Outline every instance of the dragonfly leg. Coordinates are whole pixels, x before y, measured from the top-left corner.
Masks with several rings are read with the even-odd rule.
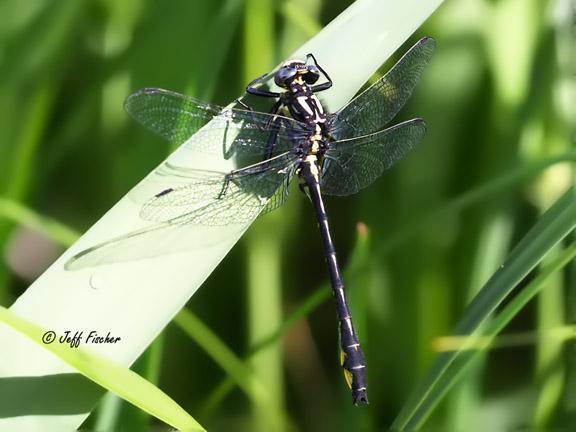
[[[276,98],[280,96],[280,93],[270,91],[261,89],[256,87],[257,85],[261,85],[265,83],[265,78],[269,75],[266,73],[250,82],[246,88],[246,91],[250,94],[258,96],[267,97],[272,97]]]
[[[218,199],[222,199],[226,194],[229,188],[230,182],[235,179],[241,177],[245,175],[253,174],[255,172],[244,172],[247,170],[235,170],[228,173],[224,176],[224,180],[222,186],[222,188],[218,196]]]
[[[226,194],[229,188],[230,182],[236,179],[265,172],[270,167],[270,163],[259,163],[259,164],[231,171],[225,175],[221,190],[218,196],[218,200],[219,199],[223,198]]]
[[[234,101],[241,106],[246,110],[251,112],[256,111],[252,107],[241,100],[241,98],[238,98]]]
[[[274,115],[279,111],[283,104],[282,98],[280,93],[260,89],[256,87],[265,83],[265,78],[267,78],[268,74],[264,74],[250,82],[246,88],[247,93],[252,94],[257,96],[279,98],[272,107],[269,114]],[[271,132],[267,142],[266,151],[263,160],[271,159],[281,122],[276,117],[272,117],[267,123],[266,125],[262,126],[256,121],[253,122],[262,130],[271,129],[271,123],[273,123],[272,132]],[[237,100],[242,106],[253,113],[254,109],[243,102]]]
[[[238,98],[236,101],[239,104],[248,111],[249,111],[252,117],[253,124],[257,126],[259,130],[264,131],[272,129],[267,141],[266,149],[263,160],[271,159],[273,151],[277,138],[281,122],[279,117],[272,117],[268,120],[264,126],[255,118],[254,114],[255,110],[250,106]],[[282,101],[279,99],[273,106],[269,113],[269,114],[273,115],[278,112],[282,105]]]
[[[222,183],[222,188],[218,196],[218,199],[222,199],[225,195],[228,189],[230,181],[231,181],[231,173],[225,175],[223,185]]]
[[[263,160],[271,159],[275,144],[276,144],[279,131],[282,121],[281,117],[275,117],[270,128],[271,130],[270,134],[268,138],[266,146],[266,151]]]
[[[263,161],[271,158],[273,153],[274,148],[282,121],[282,118],[276,116],[270,117],[265,126],[260,125],[258,121],[253,117],[253,122],[261,131],[271,130],[270,134],[267,141],[266,150],[263,159]],[[273,115],[278,112],[282,105],[282,101],[278,100],[273,106],[269,113],[269,114]],[[247,107],[247,110],[253,115],[254,110],[246,104],[240,101],[238,101],[242,106]]]
[[[236,178],[242,177],[244,175],[248,175],[253,173],[251,172],[246,172],[249,170],[245,169],[241,169],[237,170],[234,170],[228,173],[224,176],[224,180],[222,186],[222,188],[218,196],[218,199],[222,199],[224,197],[228,190],[231,181]]]
[[[306,56],[312,58],[316,67],[322,72],[327,80],[327,82],[313,86],[311,88],[313,92],[319,92],[331,88],[333,84],[332,80],[327,73],[318,63],[315,57],[312,53],[310,53]]]
[[[271,122],[275,120],[275,116],[268,119],[263,127],[254,115],[255,109],[250,106],[239,99],[235,100],[243,107],[250,112],[253,122],[260,130],[264,131],[269,129]],[[273,115],[278,112],[282,105],[282,101],[278,100],[272,107],[268,114]]]

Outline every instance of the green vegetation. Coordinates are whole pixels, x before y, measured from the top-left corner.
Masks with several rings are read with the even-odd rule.
[[[353,408],[337,359],[336,322],[312,208],[296,189],[283,208],[257,221],[180,314],[135,365],[134,370],[159,387],[208,430],[339,430],[431,429],[463,431],[576,429],[576,367],[573,351],[576,310],[576,195],[574,188],[576,113],[574,109],[574,12],[566,2],[551,0],[469,0],[444,4],[415,37],[432,34],[439,46],[417,92],[397,119],[424,117],[430,127],[423,143],[376,184],[355,197],[326,199],[357,329],[367,356],[370,406]],[[223,105],[239,96],[248,80],[272,68],[350,4],[345,0],[246,0],[148,2],[7,0],[0,5],[0,243],[5,259],[0,260],[0,305],[9,306],[31,281],[15,268],[13,251],[26,240],[66,247],[171,151],[169,146],[130,120],[122,110],[122,100],[134,89],[147,86],[165,87]],[[115,397],[106,396],[85,425],[98,430],[144,430],[159,422]],[[113,387],[124,379],[109,375],[99,380]],[[37,237],[22,237],[22,226],[39,233]]]

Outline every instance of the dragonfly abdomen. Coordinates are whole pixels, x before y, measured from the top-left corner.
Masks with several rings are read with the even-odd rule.
[[[365,360],[352,321],[351,314],[345,297],[344,286],[336,256],[335,247],[330,232],[327,215],[322,198],[320,188],[318,158],[312,154],[307,156],[301,164],[299,175],[307,190],[308,195],[314,206],[318,224],[321,234],[326,261],[328,266],[332,290],[336,307],[339,329],[341,360],[345,378],[352,391],[353,403],[357,405],[368,403],[366,391]]]

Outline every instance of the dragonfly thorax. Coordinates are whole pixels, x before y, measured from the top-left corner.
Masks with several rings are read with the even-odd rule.
[[[283,94],[283,101],[292,118],[306,123],[310,125],[324,124],[326,120],[326,115],[323,106],[308,84],[304,80],[301,76],[298,76],[290,82],[288,86],[288,90]]]

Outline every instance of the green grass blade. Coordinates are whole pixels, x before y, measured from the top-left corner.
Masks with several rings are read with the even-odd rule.
[[[538,276],[517,294],[497,315],[486,327],[486,330],[481,333],[488,337],[485,343],[489,346],[495,335],[503,329],[527,304],[532,299],[544,288],[546,283],[550,277],[570,263],[576,256],[576,244],[571,244],[548,264],[542,269]],[[562,336],[559,340],[566,339],[566,336],[574,337],[574,326],[568,326],[565,330],[561,330],[557,336]]]
[[[210,68],[203,64],[198,65],[199,70],[197,82],[193,82],[191,86],[188,86],[191,94],[197,95],[200,99],[208,101],[212,99],[218,84],[216,79],[222,71],[225,60],[230,55],[230,51],[241,16],[242,0],[227,0],[222,3],[219,12],[214,21],[210,26],[205,38],[212,42],[209,44],[202,44],[202,58],[210,58]]]
[[[81,348],[72,348],[65,344],[57,343],[42,343],[46,331],[39,327],[0,306],[0,320],[50,352],[94,382],[107,389],[175,428],[186,431],[204,431],[203,427],[190,416],[174,401],[152,384],[125,367],[93,353],[89,353]]]
[[[69,246],[79,238],[80,234],[67,226],[55,220],[43,216],[12,200],[0,197],[0,219],[5,218],[13,221],[35,230],[47,236],[63,246]]]
[[[507,335],[497,339],[497,334],[504,329],[517,314],[538,294],[542,291],[554,276],[576,257],[576,244],[573,243],[542,268],[538,276],[525,287],[488,323],[484,329],[477,331],[469,336],[460,336],[444,338],[444,342],[449,344],[448,348],[441,351],[454,351],[455,357],[451,367],[451,372],[444,377],[442,384],[434,392],[437,398],[441,398],[456,382],[460,380],[470,367],[478,361],[487,350],[499,347],[514,347],[529,344],[533,345],[539,338],[532,332],[515,335]],[[564,326],[553,329],[543,336],[558,343],[564,342],[574,338],[574,326]]]
[[[555,165],[568,162],[572,163],[576,162],[576,151],[543,159],[533,162],[528,162],[518,167],[496,176],[491,180],[468,191],[458,196],[439,208],[396,230],[392,234],[377,250],[378,255],[393,249],[417,233],[430,228],[435,222],[444,220],[476,204],[509,191],[511,188],[519,186],[523,182],[540,174],[546,169]]]
[[[288,22],[295,27],[299,28],[301,32],[310,37],[319,32],[321,29],[319,22],[311,16],[305,8],[308,2],[297,2],[293,0],[292,1],[284,1],[280,7],[280,11],[286,20]]]
[[[263,383],[259,382],[252,369],[243,362],[200,320],[188,310],[184,309],[175,317],[174,322],[189,336],[205,350],[227,373],[230,378],[252,399],[257,403],[265,405],[269,397],[268,391]]]
[[[485,323],[496,308],[510,293],[519,282],[535,267],[548,252],[553,247],[576,227],[576,208],[575,189],[571,188],[547,211],[512,251],[506,261],[500,268],[488,281],[469,306],[463,318],[453,331],[457,335],[465,335],[473,333]],[[446,353],[437,357],[421,384],[407,403],[393,424],[393,428],[397,430],[413,430],[420,427],[444,394],[447,389],[446,383],[454,372],[452,368],[454,362],[457,357],[458,353]]]

